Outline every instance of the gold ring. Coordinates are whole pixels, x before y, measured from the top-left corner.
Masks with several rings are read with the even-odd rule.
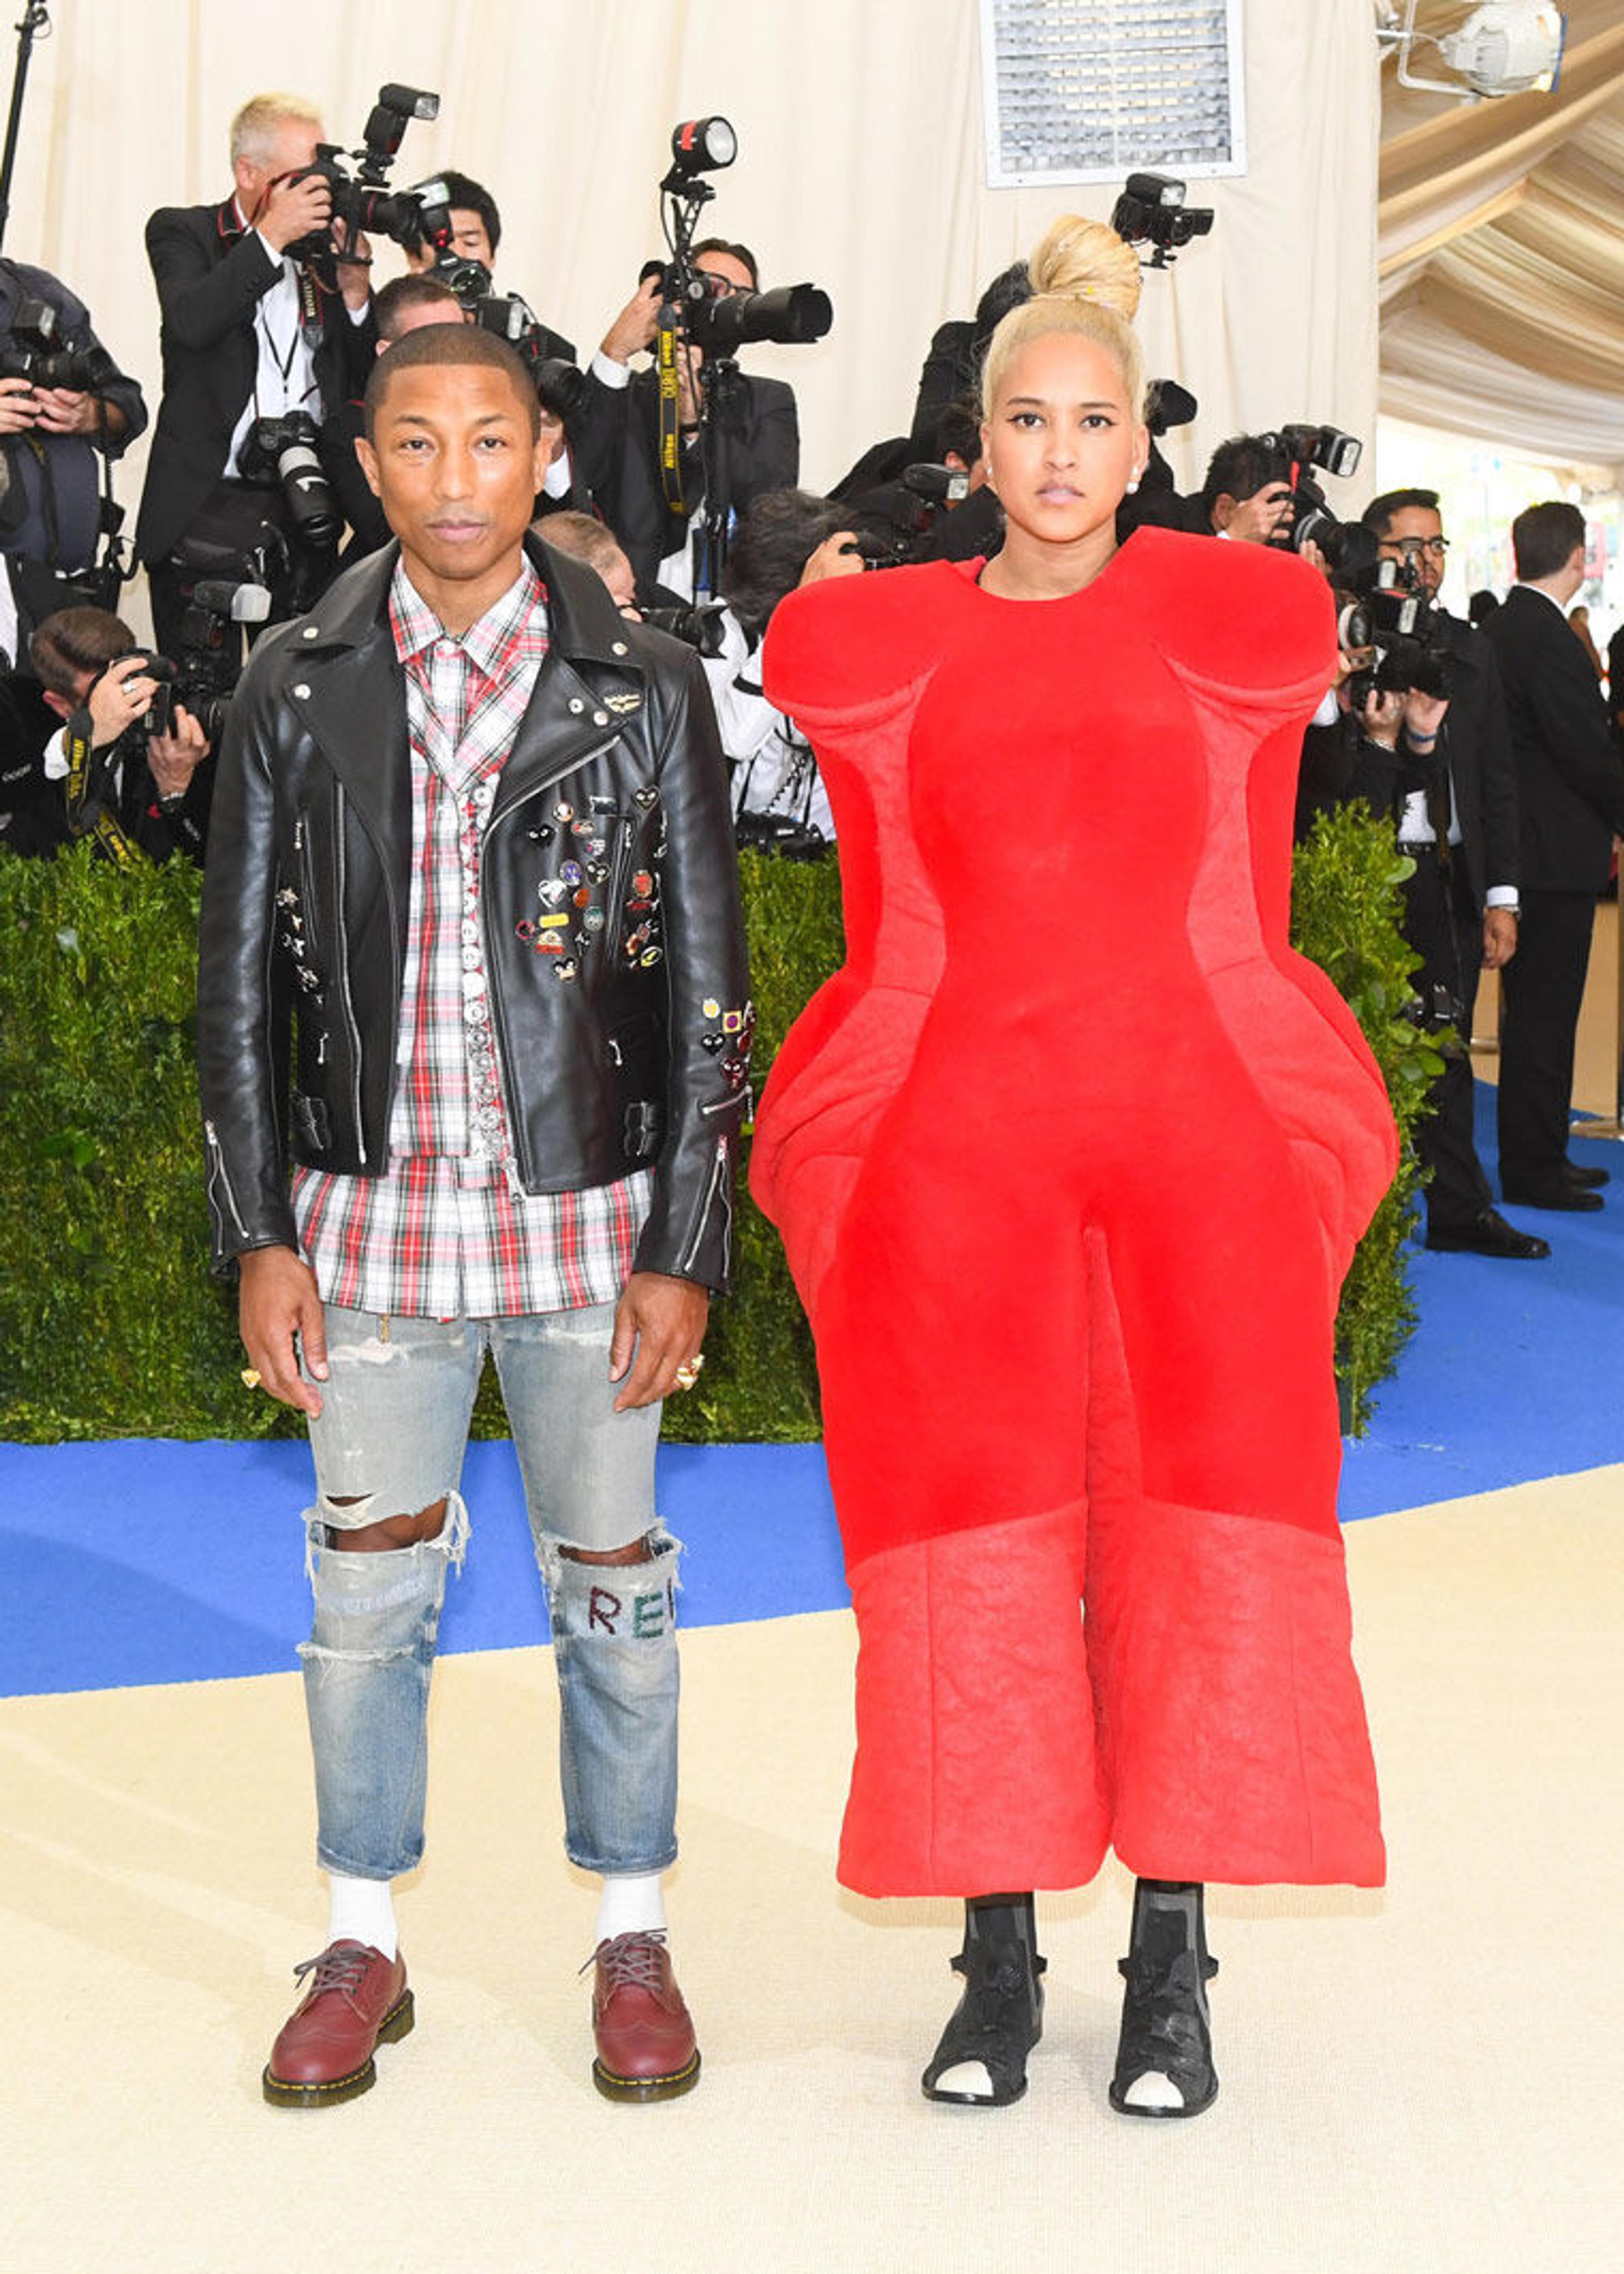
[[[691,1390],[696,1384],[698,1374],[690,1362],[680,1367],[675,1371],[674,1379],[676,1386],[682,1390]]]
[[[252,1367],[245,1367],[241,1370],[240,1378],[244,1388],[251,1390],[259,1389],[261,1385],[261,1375],[259,1370]]]

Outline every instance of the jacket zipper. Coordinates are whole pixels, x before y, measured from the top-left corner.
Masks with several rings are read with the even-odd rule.
[[[210,1170],[207,1190],[211,1206],[214,1207],[223,1232],[226,1227],[227,1211],[237,1234],[239,1248],[249,1245],[249,1234],[237,1207],[215,1124],[213,1119],[205,1119],[206,1140],[210,1157]],[[215,1197],[216,1182],[224,1201],[224,1209],[220,1208]]]
[[[339,986],[351,1052],[351,1097],[358,1163],[364,1167],[368,1160],[362,1112],[360,1038],[350,998],[348,946],[343,915],[345,897],[344,825],[344,798],[342,787],[335,786],[335,847],[337,904],[335,925],[335,958],[338,967]]]
[[[718,1140],[710,1181],[694,1232],[681,1260],[681,1269],[686,1272],[691,1269],[702,1244],[711,1209],[720,1192],[723,1199],[724,1218],[722,1235],[722,1270],[725,1276],[730,1262],[731,1245],[732,1209],[724,1189],[729,1164],[728,1140],[723,1136]]]

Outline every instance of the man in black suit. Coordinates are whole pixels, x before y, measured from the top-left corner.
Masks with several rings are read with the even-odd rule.
[[[1613,838],[1624,831],[1624,762],[1610,733],[1607,711],[1593,667],[1567,621],[1567,607],[1585,580],[1585,525],[1578,507],[1553,501],[1526,508],[1511,529],[1518,581],[1486,627],[1504,683],[1517,772],[1521,825],[1522,913],[1518,955],[1504,974],[1499,1107],[1501,1187],[1507,1201],[1561,1211],[1598,1209],[1598,1172],[1575,1172],[1567,1156],[1576,1027],[1586,977],[1595,902],[1608,880]]]
[[[307,260],[300,248],[329,232],[332,199],[326,181],[307,172],[325,136],[318,113],[290,94],[256,96],[237,113],[230,131],[234,193],[219,206],[161,209],[147,223],[147,246],[161,303],[163,387],[137,530],[137,551],[149,575],[155,634],[161,649],[175,641],[195,576],[229,573],[230,561],[288,525],[279,487],[243,479],[237,456],[255,419],[303,411],[320,427],[327,410],[363,391],[374,351],[365,240],[358,239],[332,267]]]
[[[1480,967],[1505,972],[1519,952],[1519,855],[1515,771],[1494,651],[1470,625],[1437,609],[1433,637],[1447,651],[1448,704],[1430,737],[1407,724],[1404,739],[1424,787],[1404,785],[1395,809],[1400,842],[1415,868],[1405,885],[1406,937],[1423,961],[1417,983],[1425,1003],[1448,1011],[1467,1044]],[[1549,1254],[1548,1243],[1510,1225],[1497,1211],[1474,1142],[1474,1080],[1464,1048],[1433,1086],[1433,1114],[1417,1129],[1417,1150],[1432,1178],[1425,1191],[1429,1247],[1538,1261]],[[1361,519],[1379,541],[1381,555],[1406,571],[1418,595],[1436,605],[1447,550],[1436,491],[1407,488],[1381,494],[1367,507]]]
[[[568,428],[578,478],[587,485],[630,559],[645,598],[656,584],[686,599],[696,591],[690,539],[711,490],[723,480],[731,506],[740,511],[760,493],[796,485],[799,475],[799,430],[794,393],[786,382],[740,373],[728,359],[707,367],[704,351],[685,341],[679,350],[681,511],[670,507],[662,484],[656,379],[652,369],[631,374],[628,358],[654,342],[660,304],[658,278],[650,277],[616,319],[589,368],[586,410]],[[709,238],[693,247],[694,269],[710,278],[718,297],[759,290],[756,257],[743,245]]]

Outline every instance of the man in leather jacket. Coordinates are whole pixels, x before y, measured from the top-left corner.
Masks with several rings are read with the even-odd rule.
[[[441,325],[408,334],[380,361],[368,391],[363,462],[400,541],[344,573],[313,614],[261,641],[239,689],[220,764],[201,936],[199,1050],[216,1265],[239,1268],[246,1378],[308,1413],[319,1494],[306,1517],[316,1612],[304,1660],[330,1936],[264,2073],[265,2097],[281,2105],[326,2106],[372,2085],[374,2048],[412,2026],[389,1885],[422,1855],[425,1703],[440,1604],[468,1532],[457,1479],[484,1351],[495,1358],[523,1469],[560,1677],[567,1849],[603,1879],[593,2007],[597,2084],[612,2098],[665,2098],[694,2083],[700,2059],[666,1946],[659,1877],[675,1855],[675,1545],[653,1512],[658,1401],[696,1379],[710,1293],[727,1284],[733,1156],[748,1096],[748,1006],[726,779],[697,659],[619,614],[594,574],[525,534],[542,456],[535,388],[514,351],[479,328]]]

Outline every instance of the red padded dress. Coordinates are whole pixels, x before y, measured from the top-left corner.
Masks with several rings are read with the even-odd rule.
[[[1301,727],[1332,676],[1335,636],[1325,581],[1289,555],[1147,529],[1071,598],[1015,603],[983,591],[972,562],[820,583],[784,603],[766,642],[766,689],[813,740],[837,817],[849,955],[787,1037],[762,1099],[751,1173],[756,1197],[778,1226],[817,1340],[829,1464],[860,1630],[857,1754],[838,1874],[863,1894],[974,1894],[1086,1883],[1111,1845],[1136,1874],[1172,1879],[1380,1883],[1384,1864],[1373,1767],[1356,1672],[1335,1497],[1341,1453],[1331,1355],[1335,1299],[1353,1246],[1395,1171],[1396,1142],[1380,1075],[1330,981],[1288,948],[1291,810]]]

